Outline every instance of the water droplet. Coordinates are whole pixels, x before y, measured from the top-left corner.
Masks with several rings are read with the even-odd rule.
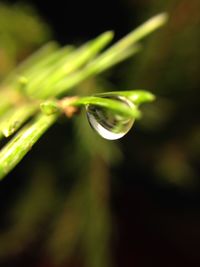
[[[120,138],[124,136],[131,128],[134,122],[134,118],[126,117],[120,114],[114,112],[106,108],[98,106],[93,104],[90,104],[86,106],[86,108],[88,120],[92,128],[101,136],[106,139],[111,140],[115,140]],[[130,108],[134,106],[134,105],[131,101],[124,97],[120,96],[116,96],[112,95],[113,96],[107,96],[103,98],[107,98],[119,101],[125,104],[130,107]]]

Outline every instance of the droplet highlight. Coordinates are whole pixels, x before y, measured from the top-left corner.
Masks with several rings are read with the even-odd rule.
[[[123,137],[132,127],[134,122],[134,118],[127,117],[120,114],[116,112],[116,113],[107,108],[102,107],[92,104],[88,104],[86,107],[87,117],[90,124],[93,129],[102,137],[109,140],[115,140]],[[134,105],[131,101],[124,97],[120,96],[115,96],[111,95],[113,96],[107,96],[103,98],[107,98],[119,101],[126,105],[130,107],[130,108],[134,106]]]

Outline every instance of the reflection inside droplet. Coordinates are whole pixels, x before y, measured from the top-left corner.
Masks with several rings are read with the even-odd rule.
[[[124,136],[131,128],[134,122],[134,118],[126,117],[120,114],[115,113],[109,109],[102,107],[97,106],[93,104],[90,104],[86,106],[86,108],[88,120],[91,126],[98,134],[104,138],[109,140],[113,140],[118,139]],[[107,96],[103,98],[107,98],[119,101],[125,104],[130,107],[130,108],[134,106],[134,105],[131,101],[124,97],[118,96]]]

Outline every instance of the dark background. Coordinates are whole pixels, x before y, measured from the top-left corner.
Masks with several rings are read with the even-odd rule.
[[[138,123],[132,133],[119,142],[124,158],[120,164],[111,167],[110,204],[113,224],[111,244],[113,266],[134,266],[138,267],[149,266],[200,266],[200,214],[199,197],[200,193],[199,174],[199,89],[200,81],[198,76],[199,64],[199,52],[197,48],[200,41],[198,26],[200,19],[197,11],[199,6],[198,1],[158,1],[135,1],[131,0],[99,1],[24,1],[33,4],[44,19],[52,28],[54,38],[62,44],[71,43],[81,43],[107,30],[112,30],[116,31],[115,40],[120,38],[151,16],[162,11],[169,10],[170,14],[170,21],[168,26],[149,40],[144,42],[144,54],[122,64],[110,75],[110,79],[117,87],[126,89],[142,87],[153,91],[158,97],[154,109],[144,110],[144,122]],[[55,164],[54,172],[59,172],[60,182],[59,187],[71,187],[73,183],[70,179],[66,182],[63,178],[64,175],[60,169],[63,155],[59,155],[60,151],[59,145],[64,141],[66,137],[63,131],[64,126],[56,125],[50,132],[47,139],[43,138],[33,150],[31,155],[24,159],[22,163],[1,185],[1,229],[7,228],[7,220],[3,212],[8,209],[23,188],[24,179],[27,173],[45,157],[47,164]],[[37,246],[44,237],[40,236],[34,244],[30,244],[27,249],[13,258],[13,262],[7,259],[4,264],[10,266],[54,266],[40,256],[38,261]],[[64,266],[82,266],[80,262],[73,263]],[[46,155],[49,150],[60,156]],[[56,144],[54,140],[55,135],[59,137]],[[69,138],[74,133],[67,133]]]

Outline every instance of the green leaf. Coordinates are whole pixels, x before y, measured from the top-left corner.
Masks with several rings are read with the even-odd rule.
[[[135,104],[138,105],[146,102],[150,102],[154,100],[155,100],[155,96],[151,93],[147,91],[143,90],[132,90],[128,91],[116,91],[108,92],[97,94],[95,95],[100,97],[113,96],[122,96],[126,97]]]
[[[8,84],[12,82],[15,82],[16,77],[22,73],[26,71],[32,66],[34,66],[38,64],[38,62],[42,62],[44,59],[48,58],[51,53],[58,49],[59,45],[55,42],[49,42],[37,51],[30,56],[15,68],[6,78],[3,82],[3,84]]]
[[[53,116],[48,116],[41,114],[43,115],[40,115],[32,122],[19,131],[13,139],[4,146],[0,153],[0,179],[1,179],[11,171],[21,160],[30,150],[32,147],[37,141],[44,133],[55,121],[57,117],[58,116],[52,115]]]
[[[96,58],[92,61],[83,69],[78,72],[76,72],[60,81],[52,90],[54,91],[48,90],[48,94],[44,94],[45,97],[56,96],[63,95],[75,86],[84,80],[92,76],[97,75],[102,72],[113,66],[136,53],[140,50],[140,46],[138,46],[137,42],[165,24],[168,18],[167,13],[162,13],[150,19],[123,38],[110,48]]]
[[[92,96],[87,97],[80,98],[71,103],[71,105],[77,106],[81,106],[83,105],[85,106],[90,104],[108,109],[114,112],[128,117],[139,118],[141,117],[141,113],[136,106],[129,107],[128,105],[120,101],[107,98]]]
[[[40,105],[41,110],[44,114],[49,115],[51,115],[59,112],[60,110],[58,103],[56,100],[47,100],[49,101],[42,102]]]
[[[78,49],[64,57],[59,60],[56,65],[52,66],[44,72],[38,74],[38,75],[34,81],[34,83],[30,83],[27,87],[28,94],[34,95],[39,98],[42,98],[50,96],[52,90],[53,92],[53,96],[57,94],[56,89],[56,84],[65,77],[79,68],[90,60],[95,56],[112,40],[113,36],[113,32],[105,32],[94,40],[93,40],[82,46]],[[42,86],[42,90],[40,91],[37,90],[38,86]]]
[[[38,105],[37,105],[33,103],[27,103],[25,104],[14,108],[9,111],[5,116],[3,120],[1,120],[0,125],[0,130],[6,138],[7,137],[8,137],[17,131],[28,118],[33,115],[38,108]]]

